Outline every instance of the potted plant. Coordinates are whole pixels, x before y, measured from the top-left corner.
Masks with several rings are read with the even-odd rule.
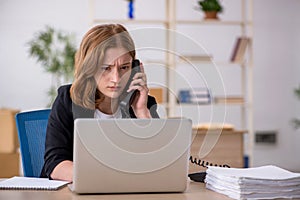
[[[204,11],[205,15],[205,19],[218,19],[217,13],[218,15],[218,13],[223,11],[223,7],[221,5],[218,0],[202,0],[198,1],[198,3],[199,5],[201,10]]]
[[[28,42],[29,48],[29,56],[36,58],[37,62],[41,64],[45,71],[51,74],[54,81],[52,81],[51,86],[48,92],[50,99],[48,106],[51,106],[56,96],[57,87],[64,83],[69,82],[72,80],[74,68],[74,63],[76,48],[74,41],[74,38],[72,34],[66,34],[61,31],[56,30],[52,27],[46,26],[45,30],[43,30],[37,33],[32,40]]]

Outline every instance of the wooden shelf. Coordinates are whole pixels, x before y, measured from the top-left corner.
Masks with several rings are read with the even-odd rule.
[[[135,24],[133,23],[140,24],[166,24],[169,23],[165,20],[147,20],[149,19],[142,20],[132,19],[134,20],[126,19],[95,19],[94,18],[93,23],[113,23],[130,24]]]
[[[218,66],[231,67],[242,67],[244,66],[242,62],[238,62],[222,61],[214,61],[214,59],[210,60],[190,59],[180,59],[180,57],[177,61],[177,63],[190,63],[188,62],[197,63],[204,63],[202,64],[212,63]],[[168,63],[166,61],[162,60],[145,60],[144,63],[147,64],[151,63],[165,65],[166,67]]]
[[[217,105],[224,106],[226,103],[226,105],[241,106],[246,106],[247,104],[246,102],[242,103],[232,102],[222,103],[224,102],[215,103],[217,102],[213,102],[211,103],[177,103],[176,106],[188,106],[186,107],[191,106],[206,106]]]
[[[185,24],[202,25],[214,25],[237,26],[243,26],[252,24],[253,23],[249,21],[245,22],[241,21],[237,21],[231,20],[232,21],[214,20],[176,20],[176,23],[179,24]]]
[[[219,133],[221,132],[223,134],[243,134],[248,133],[248,130],[234,130],[236,129],[230,130],[214,129],[206,129],[208,130],[193,128],[193,134],[210,134]]]

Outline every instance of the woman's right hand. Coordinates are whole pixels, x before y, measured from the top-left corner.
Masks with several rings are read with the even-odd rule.
[[[58,164],[54,169],[51,174],[51,178],[54,180],[62,180],[72,182],[73,176],[73,162],[68,160],[65,160]]]

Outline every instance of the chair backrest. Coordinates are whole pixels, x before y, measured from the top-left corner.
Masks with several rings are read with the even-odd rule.
[[[44,161],[45,142],[46,132],[47,125],[49,116],[51,109],[44,109],[42,110],[37,110],[25,112],[21,112],[16,115],[16,124],[18,132],[18,136],[20,144],[20,147],[22,162],[24,176],[29,177],[39,177],[41,172]]]

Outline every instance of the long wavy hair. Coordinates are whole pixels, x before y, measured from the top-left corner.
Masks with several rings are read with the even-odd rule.
[[[80,45],[80,47],[76,53],[75,58],[75,66],[74,81],[71,87],[70,92],[72,101],[76,104],[85,108],[92,109],[97,108],[104,98],[104,96],[97,88],[97,84],[95,79],[95,75],[98,71],[101,64],[103,64],[103,61],[106,50],[110,48],[125,48],[133,59],[135,58],[135,46],[133,41],[131,37],[125,27],[119,24],[107,24],[105,25],[98,25],[90,29],[84,36]]]

